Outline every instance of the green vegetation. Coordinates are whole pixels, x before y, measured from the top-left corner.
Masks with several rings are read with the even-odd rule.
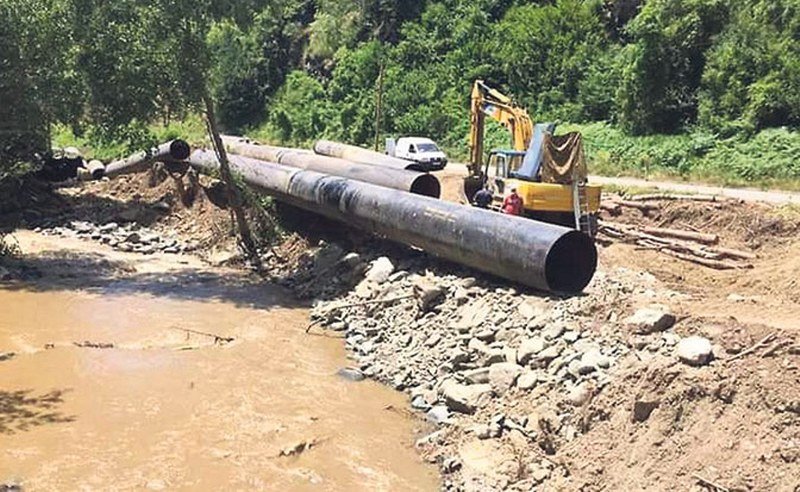
[[[800,0],[537,0],[249,0],[245,1],[131,0],[0,0],[0,120],[4,125],[0,177],[50,138],[58,145],[73,144],[94,150],[94,155],[105,159],[177,133],[199,140],[206,129],[195,115],[200,94],[207,91],[216,103],[219,122],[225,131],[245,133],[275,143],[306,145],[320,136],[371,147],[374,142],[379,88],[382,100],[379,137],[416,134],[434,137],[457,158],[465,157],[471,82],[480,77],[529,108],[534,120],[570,122],[560,128],[583,130],[593,171],[612,174],[659,175],[745,184],[796,186],[800,179]],[[506,133],[490,127],[488,148],[507,145]]]

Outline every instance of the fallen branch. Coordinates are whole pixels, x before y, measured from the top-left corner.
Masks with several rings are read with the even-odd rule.
[[[340,305],[335,305],[324,308],[327,314],[337,310],[354,307],[359,307],[369,305],[390,303],[402,300],[416,297],[416,294],[409,294],[391,298],[387,298]],[[313,321],[306,327],[305,332],[309,333],[312,327],[323,322],[322,318],[317,320]]]
[[[735,259],[753,260],[757,259],[757,255],[753,253],[734,249],[722,247],[717,247],[713,249],[723,256]]]
[[[658,205],[627,200],[622,200],[615,202],[623,207],[634,208],[646,213],[647,212],[654,211],[662,208]]]
[[[776,337],[776,333],[771,333],[755,344],[749,348],[733,356],[728,359],[729,362],[743,357],[752,353],[772,342]]]
[[[719,270],[728,270],[750,268],[750,265],[745,265],[741,266],[728,262],[717,260],[704,258],[671,250],[666,248],[662,248],[661,252],[682,260],[702,265],[711,268]]]
[[[647,249],[656,250],[680,259],[716,269],[729,269],[752,268],[752,264],[740,265],[734,263],[721,261],[725,258],[733,258],[735,253],[745,253],[734,250],[719,249],[703,246],[699,247],[695,245],[662,238],[646,232],[642,232],[631,225],[625,224],[604,224],[599,228],[602,233],[614,238],[634,243]],[[747,254],[742,254],[739,258],[744,258]]]
[[[659,237],[668,237],[685,240],[693,241],[705,244],[717,244],[719,241],[719,236],[715,234],[702,233],[668,228],[646,227],[642,231],[648,234]]]
[[[347,308],[354,307],[358,307],[375,304],[382,304],[394,302],[401,300],[412,298],[417,296],[414,294],[410,294],[391,298],[387,298],[375,300],[366,301],[355,303],[340,305],[336,305],[328,307],[327,310],[330,311]]]
[[[226,337],[211,333],[204,332],[191,329],[181,328],[175,327],[173,328],[188,333],[214,338],[214,343],[230,343],[236,339],[232,337]]]
[[[762,357],[769,357],[775,354],[779,350],[792,344],[793,342],[790,340],[780,340],[762,354]]]
[[[692,474],[692,477],[696,479],[700,483],[708,487],[712,487],[714,489],[718,492],[730,492],[729,489],[719,484],[705,478],[697,474]]]
[[[83,342],[73,342],[73,345],[80,348],[109,349],[114,348],[114,344],[105,342],[97,342],[85,341]]]

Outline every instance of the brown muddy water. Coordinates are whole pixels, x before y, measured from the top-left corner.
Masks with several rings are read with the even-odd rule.
[[[0,483],[18,483],[26,490],[436,490],[439,486],[436,469],[422,462],[413,448],[414,437],[424,426],[405,413],[404,396],[371,382],[351,383],[334,374],[347,363],[341,340],[304,334],[308,313],[277,288],[256,284],[235,271],[210,269],[191,258],[161,256],[143,257],[120,253],[83,242],[22,232],[18,236],[26,261],[41,273],[41,278],[25,283],[0,285],[0,352],[15,352],[17,356],[0,362]],[[289,457],[280,454],[302,443],[315,443],[310,449]],[[194,331],[234,338],[230,343]]]

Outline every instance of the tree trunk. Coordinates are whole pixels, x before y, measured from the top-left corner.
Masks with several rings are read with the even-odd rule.
[[[233,213],[239,233],[241,244],[251,263],[257,270],[261,270],[262,265],[252,233],[244,211],[242,200],[229,165],[228,157],[217,126],[213,101],[206,91],[203,96],[203,102],[205,107],[206,117],[209,133],[220,164],[221,181],[225,184],[229,206]]]

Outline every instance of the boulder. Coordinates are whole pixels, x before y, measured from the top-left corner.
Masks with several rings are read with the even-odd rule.
[[[681,362],[693,366],[701,366],[710,362],[713,357],[713,348],[711,342],[705,338],[697,336],[692,336],[687,338],[682,339],[678,344],[676,353]]]
[[[502,394],[512,387],[524,369],[515,363],[507,362],[495,363],[489,367],[489,382],[492,389],[496,394]]]
[[[638,310],[631,316],[626,319],[624,324],[638,334],[649,334],[666,330],[672,327],[676,323],[676,318],[666,307],[658,305],[654,305],[647,308],[643,308]]]
[[[450,410],[462,413],[471,414],[484,405],[490,400],[492,391],[491,385],[487,384],[466,385],[460,384],[452,380],[449,380],[441,385],[441,391],[447,406]]]

